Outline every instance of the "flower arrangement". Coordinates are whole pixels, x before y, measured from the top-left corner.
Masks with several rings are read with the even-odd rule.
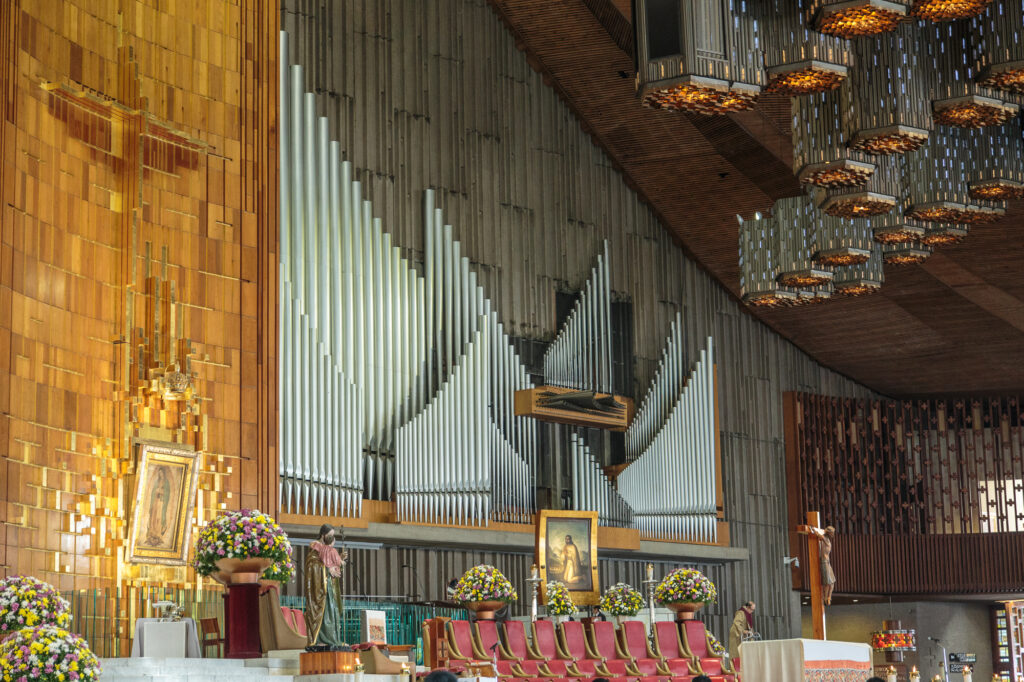
[[[546,605],[548,614],[554,616],[566,616],[575,614],[578,610],[566,585],[557,581],[551,581],[546,584],[546,592],[547,600]]]
[[[490,565],[478,565],[467,571],[457,583],[453,599],[458,602],[463,603],[485,601],[495,601],[510,602],[518,599],[517,592],[510,582],[498,569]]]
[[[51,585],[32,577],[17,575],[0,580],[0,640],[10,632],[38,625],[54,625],[66,628],[71,623],[70,606]]]
[[[6,682],[91,682],[100,678],[100,664],[83,638],[55,625],[38,625],[34,627],[22,629],[8,636],[0,645],[0,678]]]
[[[717,600],[717,590],[715,586],[707,577],[697,570],[681,568],[673,571],[664,578],[655,589],[655,598],[659,603],[666,604],[685,602],[694,602],[709,603]]]
[[[218,517],[202,529],[198,537],[194,565],[199,575],[208,576],[217,571],[216,561],[225,558],[270,558],[275,563],[264,572],[264,578],[286,582],[291,579],[294,572],[292,561],[292,548],[286,534],[273,519],[257,510],[244,510],[230,512]]]
[[[725,653],[725,647],[720,642],[715,635],[709,631],[706,631],[709,648],[712,654],[717,657],[722,657]]]
[[[887,631],[872,632],[871,645],[872,649],[880,651],[912,651],[916,649],[915,634],[915,630],[891,630]]]
[[[637,615],[644,605],[641,593],[628,584],[619,582],[613,585],[606,590],[599,603],[599,609],[610,615],[633,617]]]

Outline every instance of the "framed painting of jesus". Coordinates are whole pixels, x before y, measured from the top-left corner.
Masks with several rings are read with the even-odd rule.
[[[136,473],[134,506],[130,525],[128,561],[133,562],[172,565],[184,565],[187,558],[198,475],[198,453],[184,448],[140,442]]]
[[[550,581],[562,582],[569,590],[576,605],[596,605],[600,598],[598,575],[597,542],[598,517],[596,511],[541,510],[538,516],[536,532],[536,555],[540,573],[540,599],[546,603],[546,584]]]

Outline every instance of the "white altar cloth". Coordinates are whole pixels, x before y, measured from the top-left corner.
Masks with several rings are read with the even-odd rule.
[[[862,682],[870,676],[872,668],[871,648],[868,644],[802,639],[756,641],[742,643],[739,650],[740,668],[743,682]]]
[[[132,642],[131,657],[177,657],[200,658],[201,654],[195,621],[191,618],[185,618],[177,622],[170,622],[155,618],[137,618],[135,626],[134,638]],[[171,654],[171,648],[181,653]],[[162,627],[165,631],[159,632]]]

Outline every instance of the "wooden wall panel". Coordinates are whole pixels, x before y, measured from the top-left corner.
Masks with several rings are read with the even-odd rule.
[[[196,523],[224,506],[276,506],[276,165],[278,15],[266,0],[216,0],[200,3],[151,3],[138,0],[13,0],[0,7],[0,65],[4,94],[0,136],[0,217],[3,223],[0,244],[0,478],[0,566],[4,573],[31,573],[64,589],[102,587],[151,579],[189,580],[184,570],[161,575],[124,566],[123,555],[131,496],[132,438],[167,434],[204,450]],[[177,336],[192,341],[180,347],[191,359],[199,401],[198,414],[182,422],[147,389],[156,358],[167,357]],[[165,311],[172,293],[182,308],[179,329],[155,326],[154,312]]]
[[[554,291],[581,285],[603,238],[611,240],[613,294],[634,304],[635,396],[649,383],[675,311],[682,310],[691,359],[709,334],[715,337],[719,376],[726,519],[735,545],[751,547],[752,561],[718,571],[724,614],[751,598],[758,602],[759,629],[768,637],[791,634],[788,580],[781,558],[787,553],[785,469],[781,399],[785,390],[810,390],[830,394],[868,397],[870,392],[819,365],[742,310],[723,288],[678,249],[651,210],[645,206],[517,47],[515,41],[484,0],[345,0],[283,0],[282,27],[290,33],[291,61],[306,68],[307,89],[314,92],[346,159],[352,160],[385,227],[413,260],[422,261],[422,191],[432,187],[507,330],[524,340],[551,341],[555,331]],[[685,176],[670,179],[681,193],[688,190]]]

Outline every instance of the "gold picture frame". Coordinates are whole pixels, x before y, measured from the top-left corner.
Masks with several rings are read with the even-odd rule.
[[[183,447],[149,443],[137,443],[139,450],[136,472],[134,504],[130,526],[128,562],[181,566],[187,561],[198,477],[198,452]]]
[[[539,568],[540,601],[546,604],[546,585],[549,580],[557,580],[566,584],[575,603],[579,606],[598,604],[601,596],[598,578],[598,562],[597,541],[598,515],[596,511],[541,510],[537,518],[536,533],[536,562]]]

